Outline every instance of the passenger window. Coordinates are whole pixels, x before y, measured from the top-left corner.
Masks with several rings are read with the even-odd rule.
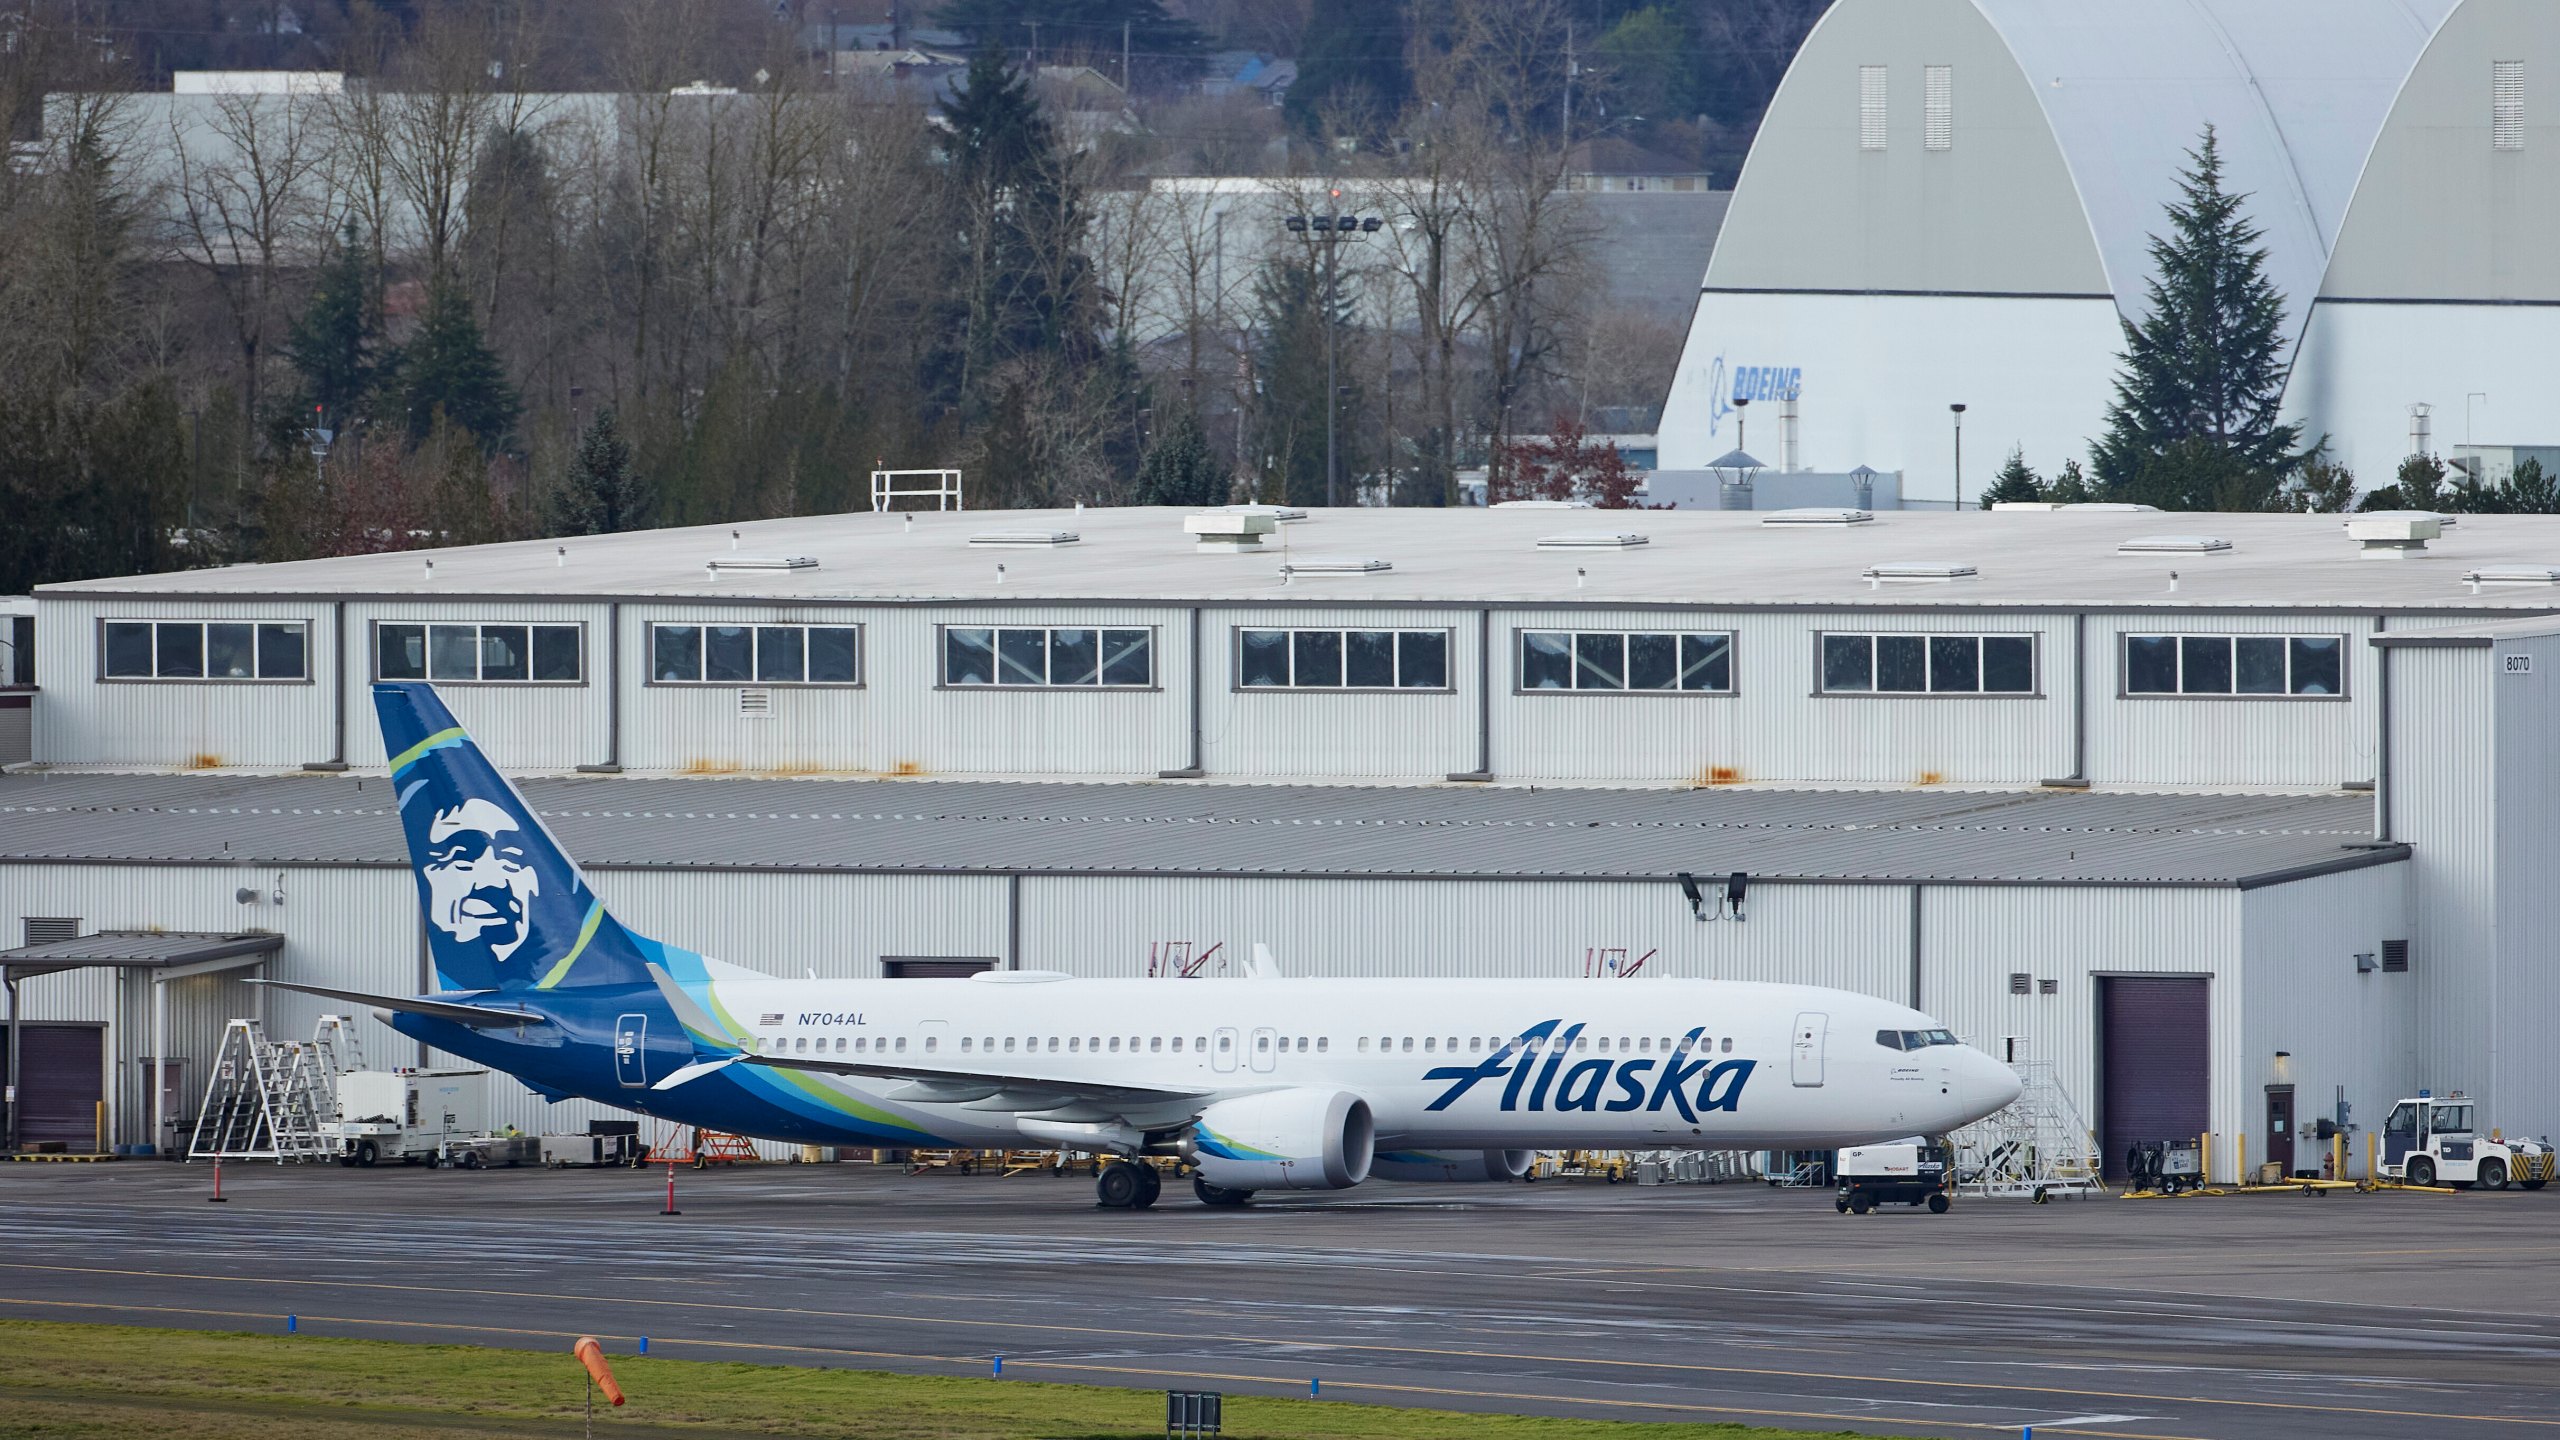
[[[1194,1043],[1195,1049],[1205,1050],[1208,1046],[1207,1037],[1195,1037]],[[1176,1049],[1180,1049],[1180,1043],[1177,1038]]]
[[[1218,1040],[1218,1048],[1222,1053],[1232,1047],[1232,1036],[1221,1034]]]
[[[904,1053],[906,1048],[906,1037],[901,1036],[896,1038],[894,1048],[897,1053]]]
[[[1057,1053],[1059,1050],[1060,1042],[1058,1037],[1053,1036],[1048,1038],[1047,1043],[1047,1049],[1049,1053]]]
[[[1573,1042],[1572,1048],[1577,1052],[1587,1051],[1590,1045],[1590,1038],[1577,1036]]]
[[[1157,1053],[1162,1051],[1164,1047],[1163,1037],[1150,1037],[1148,1048],[1151,1053]]]
[[[1110,1039],[1109,1046],[1110,1053],[1118,1053],[1121,1048],[1120,1037],[1115,1036]]]
[[[1598,1050],[1602,1053],[1610,1053],[1610,1041],[1608,1037],[1601,1037],[1598,1042]]]
[[[1269,1035],[1257,1036],[1257,1049],[1263,1051],[1267,1051],[1271,1048]]]
[[[1003,1049],[1005,1053],[1013,1053],[1015,1049],[1016,1043],[1015,1037],[1005,1037],[1003,1043]]]
[[[1414,1049],[1415,1043],[1413,1037],[1408,1036],[1402,1038],[1402,1051],[1405,1053],[1412,1053]]]
[[[924,1038],[923,1049],[929,1053],[935,1051],[938,1046],[938,1037],[930,1035]]]
[[[1316,1040],[1316,1048],[1319,1053],[1326,1053],[1329,1048],[1329,1037],[1318,1036]]]
[[[1425,1037],[1423,1047],[1426,1053],[1431,1052],[1436,1050],[1437,1046],[1436,1038],[1432,1037]]]
[[[1358,1037],[1357,1048],[1358,1053],[1367,1053],[1370,1048],[1370,1041],[1367,1036]]]
[[[1721,1049],[1722,1053],[1731,1054],[1733,1047],[1733,1041],[1732,1037],[1724,1037],[1721,1042]]]
[[[1171,1052],[1176,1053],[1182,1053],[1184,1046],[1183,1038],[1177,1035],[1171,1038]]]

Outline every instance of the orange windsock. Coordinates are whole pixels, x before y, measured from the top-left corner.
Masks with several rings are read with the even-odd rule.
[[[625,1398],[610,1369],[599,1341],[594,1336],[582,1336],[573,1344],[573,1353],[582,1363],[596,1385],[615,1407],[625,1404]]]

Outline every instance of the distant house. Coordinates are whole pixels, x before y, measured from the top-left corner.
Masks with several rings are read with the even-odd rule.
[[[1280,105],[1297,76],[1297,61],[1289,59],[1277,59],[1252,51],[1233,50],[1217,52],[1208,58],[1199,86],[1204,97],[1215,99],[1240,94],[1259,95],[1272,105]]]
[[[1710,173],[1692,164],[1615,137],[1600,137],[1579,143],[1566,153],[1566,188],[1592,192],[1700,192],[1710,189]]]

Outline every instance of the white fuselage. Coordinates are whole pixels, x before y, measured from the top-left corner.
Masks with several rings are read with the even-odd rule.
[[[1904,1049],[1878,1042],[1878,1032],[1945,1034],[1923,1013],[1876,998],[1811,986],[1682,979],[1574,980],[1324,979],[1102,980],[1001,971],[967,980],[808,981],[717,979],[710,995],[762,1054],[1228,1096],[1298,1088],[1350,1092],[1368,1103],[1383,1148],[1818,1148],[1949,1130],[1997,1110],[2019,1093],[2014,1074],[1982,1052],[1946,1041]],[[1017,1113],[963,1103],[936,1103],[902,1078],[809,1076],[861,1110],[889,1113],[953,1144],[993,1147],[1024,1142]]]

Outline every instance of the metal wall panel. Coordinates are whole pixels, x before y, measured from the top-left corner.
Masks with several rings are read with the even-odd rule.
[[[2242,896],[2245,1014],[2240,1081],[2244,1104],[2277,1081],[2276,1052],[2287,1052],[2286,1078],[2297,1086],[2296,1120],[2306,1131],[2317,1118],[2332,1114],[2341,1085],[2357,1126],[2378,1128],[2391,1102],[2429,1084],[2419,973],[2385,974],[2378,970],[2381,941],[2407,936],[2411,864],[2403,863],[2250,890]],[[2254,1109],[2247,1118],[2253,1155],[2264,1145],[2264,1113]],[[2297,1166],[2317,1166],[2317,1141],[2306,1138],[2297,1148]],[[2351,1173],[2362,1174],[2363,1140],[2350,1142]],[[2358,973],[2357,954],[2375,955],[2376,971]]]
[[[1202,717],[1205,769],[1215,778],[1439,780],[1451,773],[1474,771],[1478,762],[1478,626],[1476,612],[1445,609],[1416,610],[1325,604],[1319,594],[1289,604],[1249,609],[1215,609],[1204,611]],[[1400,693],[1243,690],[1236,687],[1236,631],[1243,628],[1441,629],[1450,632],[1449,691]]]
[[[2502,640],[2496,650],[2449,652],[2477,658],[2495,713],[2494,831],[2496,967],[2478,1004],[2448,1016],[2475,1047],[2485,1043],[2492,1058],[2492,1075],[2482,1114],[2486,1123],[2517,1133],[2544,1135],[2560,1132],[2560,1057],[2554,1057],[2553,1025],[2560,1016],[2560,848],[2560,755],[2555,755],[2555,736],[2560,734],[2560,637]],[[2447,957],[2428,955],[2427,962],[2441,966]]]
[[[890,610],[866,631],[876,711],[873,768],[897,774],[968,774],[1147,777],[1189,764],[1189,608],[1026,607],[1021,609],[956,606]],[[1156,628],[1156,688],[1148,690],[940,688],[939,625],[959,625],[1151,626]]]
[[[2099,977],[2110,974],[2211,976],[2212,1112],[2215,1132],[2226,1133],[2243,1117],[2240,891],[2229,889],[2070,889],[2039,887],[1931,887],[1923,894],[1923,975],[1921,1008],[1993,1056],[2053,1062],[2056,1075],[2085,1122],[2095,1127],[2103,1110],[2096,1065]],[[2012,995],[2008,983],[2013,972],[2030,975],[2029,994]],[[2036,982],[2054,979],[2057,993],[2045,996]]]
[[[578,622],[585,626],[584,684],[572,685],[439,683],[437,693],[498,766],[507,770],[562,770],[606,760],[611,693],[605,641],[608,607],[601,604],[499,602],[460,598],[348,603],[347,761],[353,765],[379,767],[386,761],[371,696],[374,621]]]
[[[623,655],[620,710],[623,729],[620,762],[628,769],[704,773],[862,773],[894,768],[882,714],[895,709],[889,693],[922,682],[919,677],[877,665],[871,652],[875,638],[894,643],[895,610],[811,604],[746,607],[627,603],[620,608]],[[770,713],[744,717],[738,707],[741,686],[665,686],[649,684],[649,627],[652,622],[691,624],[798,623],[859,626],[862,687],[762,687],[770,697]]]
[[[291,766],[330,758],[331,688],[338,672],[329,641],[332,607],[327,601],[178,601],[49,597],[36,608],[44,687],[32,707],[34,758],[54,764],[120,764],[164,767]],[[170,619],[272,619],[310,623],[310,683],[166,682],[103,682],[99,622],[108,617]]]
[[[2028,783],[2069,772],[2071,735],[2068,690],[2071,657],[2069,617],[1978,612],[1653,612],[1649,611],[1494,611],[1494,771],[1502,779],[1572,779],[1705,784],[1762,780],[1894,784]],[[1607,630],[1717,629],[1735,634],[1735,694],[1730,697],[1541,693],[1515,694],[1517,630],[1583,627]],[[1816,637],[1825,632],[2029,634],[2038,638],[2040,695],[1958,698],[1819,694]]]
[[[2200,611],[2136,616],[2095,612],[2088,619],[2085,689],[2090,777],[2095,783],[2257,786],[2330,786],[2375,778],[2379,705],[2371,617]],[[2345,636],[2344,699],[2120,697],[2122,637],[2129,633],[2263,634],[2290,633]],[[2156,557],[2163,575],[2179,569],[2198,590],[2211,586],[2213,556]],[[2342,564],[2353,558],[2340,540]]]
[[[2486,1033],[2498,1002],[2496,979],[2502,861],[2498,841],[2501,811],[2510,793],[2498,773],[2501,747],[2489,649],[2395,648],[2389,655],[2392,708],[2387,803],[2391,817],[2390,838],[2412,844],[2409,973],[2424,1026],[2418,1053],[2428,1061],[2427,1083],[2437,1090],[2465,1089],[2484,1097],[2484,1114],[2495,1114],[2495,1057]],[[2528,796],[2519,803],[2550,803]]]

